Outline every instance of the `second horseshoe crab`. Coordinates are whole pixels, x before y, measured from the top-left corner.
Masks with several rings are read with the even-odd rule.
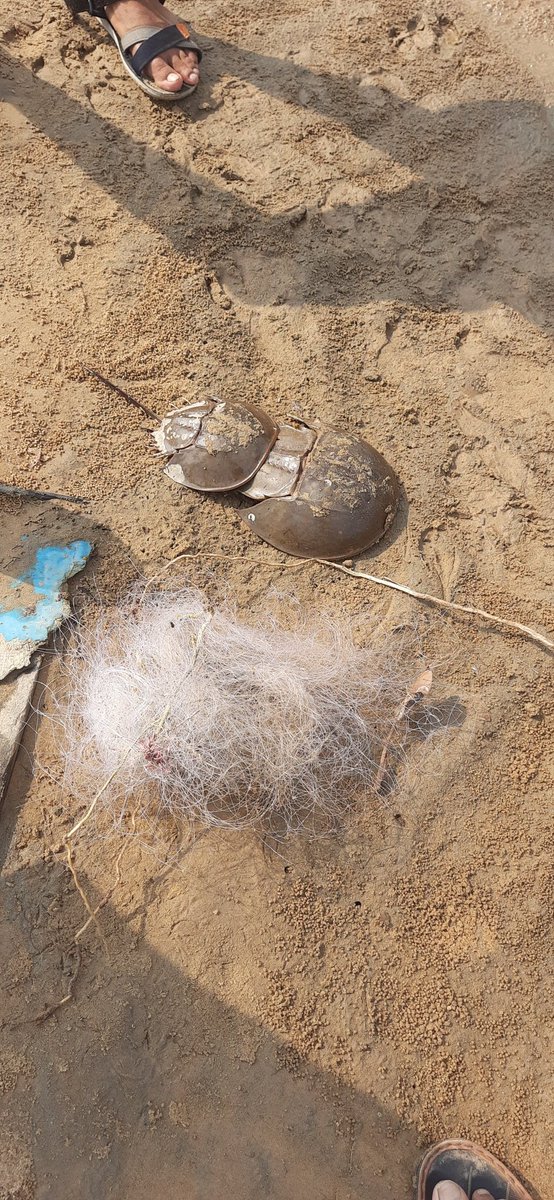
[[[300,463],[299,469],[288,490],[274,490],[271,469],[271,460],[287,427],[283,426],[274,449],[244,493],[256,499],[259,492],[259,480],[268,477],[263,499],[254,507],[239,514],[264,541],[287,553],[299,557],[339,559],[358,554],[380,540],[394,517],[399,499],[399,483],[390,466],[379,452],[357,436],[342,431],[328,430],[318,435]]]
[[[171,455],[164,472],[178,484],[200,491],[223,492],[240,488],[251,480],[267,457],[277,438],[278,430],[271,418],[259,407],[251,403],[224,401],[215,397],[170,413],[153,436],[160,452]]]

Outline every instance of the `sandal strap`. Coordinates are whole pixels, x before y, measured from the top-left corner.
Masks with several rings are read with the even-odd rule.
[[[171,49],[182,49],[195,51],[200,63],[202,56],[199,46],[191,39],[189,27],[181,23],[161,28],[157,28],[155,32],[150,31],[144,41],[139,35],[148,32],[149,27],[144,27],[131,31],[121,39],[121,45],[124,49],[138,41],[142,43],[130,59],[134,70],[137,74],[141,74],[153,59],[159,55]]]
[[[120,47],[125,51],[129,50],[135,44],[146,41],[155,35],[161,30],[159,25],[154,26],[150,25],[137,27],[120,37]]]
[[[66,5],[70,11],[74,16],[82,12],[87,12],[92,16],[106,19],[105,6],[103,0],[65,0]],[[166,0],[161,0],[162,5]]]

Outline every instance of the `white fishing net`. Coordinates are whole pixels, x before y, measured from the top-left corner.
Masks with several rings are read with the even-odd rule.
[[[407,671],[400,647],[366,627],[363,646],[357,645],[347,625],[330,617],[296,619],[288,629],[269,615],[244,623],[228,610],[211,611],[201,592],[187,589],[131,597],[84,632],[66,658],[68,673],[67,700],[58,702],[56,717],[65,786],[86,806],[93,803],[98,813],[107,807],[120,822],[132,805],[151,815],[166,813],[188,822],[236,829],[250,825],[282,835],[303,830],[312,834],[333,830],[350,806],[381,786],[383,751],[393,756],[407,729],[398,716],[415,664]]]

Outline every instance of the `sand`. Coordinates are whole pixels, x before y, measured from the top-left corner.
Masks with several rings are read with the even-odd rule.
[[[244,614],[276,598],[408,628],[436,675],[435,701],[458,716],[444,736],[413,755],[387,804],[369,798],[340,838],[266,846],[252,834],[211,833],[191,843],[166,829],[155,854],[143,838],[83,836],[76,846],[74,869],[98,919],[74,942],[88,915],[60,846],[80,809],[60,788],[49,689],[60,687],[59,646],[43,668],[45,716],[26,733],[3,809],[1,1198],[252,1200],[408,1200],[420,1148],[445,1135],[467,1135],[506,1157],[544,1200],[554,1192],[552,1048],[552,662],[537,645],[472,621],[452,618],[319,566],[298,566],[247,534],[232,496],[218,502],[178,489],[162,476],[143,417],[84,374],[83,363],[108,374],[159,412],[212,393],[262,402],[275,418],[292,410],[360,432],[391,460],[406,489],[399,517],[382,545],[361,560],[374,572],[552,630],[552,489],[553,143],[550,127],[554,26],[546,0],[447,3],[422,13],[402,0],[193,4],[188,12],[206,49],[204,84],[186,106],[158,108],[133,86],[93,22],[23,0],[2,13],[2,119],[1,476],[6,482],[88,496],[88,508],[0,500],[2,521],[32,537],[90,537],[97,552],[71,591],[79,621],[116,600],[138,573],[149,577],[180,551],[202,555],[173,569],[217,600],[230,595]]]

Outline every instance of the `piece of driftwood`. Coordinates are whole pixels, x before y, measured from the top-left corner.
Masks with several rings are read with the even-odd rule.
[[[41,656],[36,656],[30,669],[17,675],[13,681],[0,682],[0,802],[8,786],[28,715],[41,664]]]

